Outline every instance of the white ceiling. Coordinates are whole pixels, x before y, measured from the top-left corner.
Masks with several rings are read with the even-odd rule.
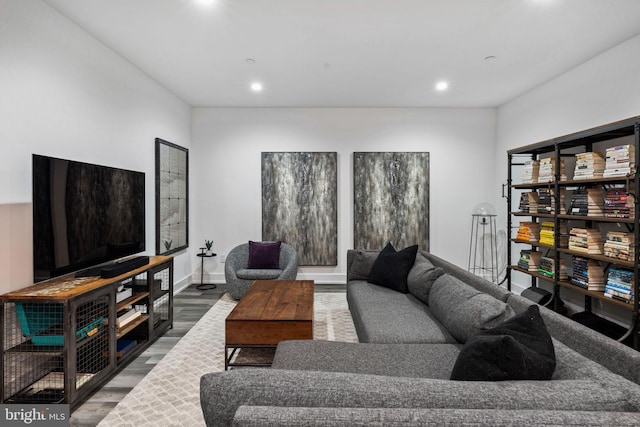
[[[211,0],[208,6],[204,0],[44,0],[50,5],[192,106],[240,107],[251,106],[300,107],[493,107],[498,106],[640,33],[640,0]],[[434,84],[440,80],[447,80],[451,87],[445,92],[434,91]],[[265,89],[259,93],[250,92],[249,85],[255,79],[263,83]]]

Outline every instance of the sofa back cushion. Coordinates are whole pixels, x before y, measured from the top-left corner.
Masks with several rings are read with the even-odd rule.
[[[407,282],[407,277],[414,264],[418,248],[418,246],[414,245],[398,251],[393,247],[391,243],[388,243],[383,250],[379,253],[370,270],[368,281],[371,283],[389,288],[402,293],[408,293]]]
[[[368,280],[370,271],[380,251],[376,250],[348,250],[347,279],[348,281],[357,280]]]
[[[507,304],[464,283],[458,279],[448,274],[444,274],[435,281],[429,293],[429,306],[434,317],[444,325],[454,338],[463,344],[472,336],[484,329],[492,328],[514,316],[514,312]]]
[[[444,274],[444,270],[438,267],[436,267],[424,256],[419,251],[416,257],[415,262],[407,277],[407,285],[409,293],[410,293],[424,303],[428,305],[428,299],[429,293],[433,284],[437,278]]]

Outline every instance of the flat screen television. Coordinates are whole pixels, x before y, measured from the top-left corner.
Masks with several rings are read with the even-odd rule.
[[[33,217],[33,244],[34,282],[40,281],[89,268],[141,252],[145,250],[145,173],[34,154],[32,161]]]

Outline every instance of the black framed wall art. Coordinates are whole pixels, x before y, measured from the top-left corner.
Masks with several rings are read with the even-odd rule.
[[[296,248],[298,256],[298,264],[302,266],[337,266],[337,152],[263,152],[261,157],[262,191],[262,240],[280,240],[290,244]]]
[[[189,247],[188,246],[188,149],[156,137],[155,143],[156,165],[156,255],[167,255]]]
[[[429,152],[355,152],[353,160],[354,188],[354,249],[382,249],[389,241],[399,250],[408,246],[418,244],[421,249],[429,251]]]

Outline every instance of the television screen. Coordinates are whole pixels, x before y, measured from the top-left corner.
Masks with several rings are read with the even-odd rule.
[[[140,252],[145,251],[145,173],[33,154],[33,234],[34,282],[70,273]]]

